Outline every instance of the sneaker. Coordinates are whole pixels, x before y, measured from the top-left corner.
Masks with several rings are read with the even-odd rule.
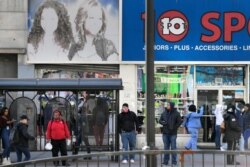
[[[134,159],[131,159],[130,161],[131,163],[135,163]]]
[[[168,163],[162,163],[163,166],[168,166]]]
[[[3,158],[2,165],[10,165],[11,164],[10,160],[6,159],[8,158]]]
[[[222,151],[227,151],[222,147],[220,147],[221,152]]]
[[[127,164],[129,162],[125,159],[123,160],[122,161],[123,164]]]

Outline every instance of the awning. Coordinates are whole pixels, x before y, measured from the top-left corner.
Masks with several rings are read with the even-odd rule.
[[[123,89],[122,83],[122,79],[100,79],[95,78],[77,79],[18,79],[14,78],[9,79],[3,78],[1,79],[0,80],[0,90],[15,91],[42,91],[40,90],[47,91],[53,90],[56,91],[71,91],[90,90],[119,90]]]

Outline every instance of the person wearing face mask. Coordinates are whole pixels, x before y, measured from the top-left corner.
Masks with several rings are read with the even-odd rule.
[[[222,105],[218,104],[217,104],[214,112],[215,118],[216,119],[215,122],[215,143],[216,149],[220,150],[221,144],[221,125],[224,120],[223,117],[223,109]]]
[[[241,130],[241,136],[239,142],[239,149],[240,151],[244,151],[244,144],[243,129],[243,120],[244,110],[245,102],[244,101],[240,101],[236,104],[235,111],[237,120],[239,123]]]
[[[232,151],[236,150],[236,146],[237,142],[240,138],[241,134],[241,128],[237,119],[235,112],[235,106],[231,104],[230,104],[227,106],[226,113],[224,116],[225,126],[225,139],[227,143],[228,147],[227,149],[228,151]],[[227,157],[227,164],[230,165],[237,165],[241,164],[239,162],[235,162],[235,156],[230,154],[228,154]]]

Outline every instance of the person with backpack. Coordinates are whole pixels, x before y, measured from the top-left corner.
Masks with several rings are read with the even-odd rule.
[[[68,127],[66,123],[62,118],[62,116],[61,111],[57,110],[56,109],[53,113],[53,119],[49,121],[47,128],[46,135],[46,143],[51,142],[52,146],[52,156],[54,157],[58,157],[58,154],[60,150],[61,156],[67,156],[67,147],[66,140],[70,140],[70,133]],[[64,159],[62,162],[62,166],[70,166]],[[54,161],[54,165],[56,166],[59,166],[59,161]]]
[[[238,142],[241,136],[241,127],[237,119],[237,117],[235,113],[235,106],[232,104],[228,104],[226,111],[226,114],[224,114],[225,128],[225,139],[227,143],[228,146],[227,151],[235,151],[236,149],[237,142]],[[234,154],[227,154],[227,165],[240,165],[240,163],[235,161],[237,160],[236,159]]]
[[[2,156],[3,160],[2,165],[7,165],[11,164],[10,155],[10,144],[9,140],[10,130],[12,128],[13,124],[14,121],[15,123],[15,120],[10,118],[9,111],[10,110],[6,107],[3,107],[1,111],[0,121],[1,133],[2,145],[4,149]]]
[[[109,110],[107,102],[106,103],[105,99],[99,98],[97,99],[97,103],[94,109],[93,110],[93,115],[92,119],[94,134],[97,147],[98,146],[102,146],[103,142],[104,134],[106,125],[108,121],[109,115]]]
[[[28,122],[29,118],[25,115],[21,115],[19,123],[16,126],[16,130],[17,136],[15,133],[13,141],[15,140],[15,143],[13,143],[14,148],[15,146],[17,158],[17,162],[21,162],[22,160],[22,154],[26,155],[25,156],[24,160],[22,161],[26,161],[30,160],[31,154],[30,156],[29,145],[29,140],[35,140],[35,137],[30,135],[28,132]],[[16,139],[17,138],[19,139]]]

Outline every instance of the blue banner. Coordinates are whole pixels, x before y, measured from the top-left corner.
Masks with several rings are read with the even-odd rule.
[[[166,0],[154,0],[155,12],[155,47],[155,61],[250,61],[250,19],[249,0]],[[144,36],[145,30],[145,0],[123,0],[122,27],[122,61],[145,61],[145,40]]]

